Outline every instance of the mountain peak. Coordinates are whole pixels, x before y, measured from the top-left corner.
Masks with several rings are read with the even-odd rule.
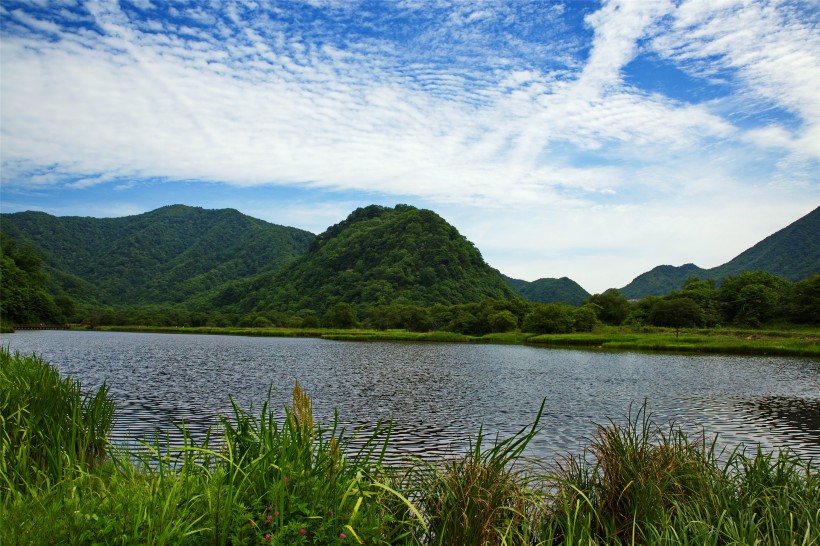
[[[472,303],[488,298],[510,299],[516,297],[515,292],[504,282],[499,273],[485,263],[479,251],[451,225],[433,211],[400,204],[394,208],[373,205],[357,209],[343,221],[329,228],[318,236],[307,253],[282,271],[255,284],[258,297],[254,306],[266,309],[296,310],[303,309],[324,309],[338,302],[344,302],[356,305],[373,305],[397,303],[422,305]]]

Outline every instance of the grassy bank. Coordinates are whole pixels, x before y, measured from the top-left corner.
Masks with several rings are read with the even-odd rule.
[[[676,334],[674,330],[659,328],[646,328],[636,332],[627,328],[607,328],[591,333],[540,335],[517,332],[498,333],[481,336],[472,336],[450,332],[411,332],[403,330],[319,329],[268,328],[161,327],[106,326],[98,329],[109,331],[172,333],[283,337],[312,337],[345,341],[413,341],[469,343],[526,344],[538,346],[613,350],[756,355],[770,355],[820,357],[820,329],[784,330],[683,330]]]
[[[556,464],[522,459],[522,452],[539,430],[539,419],[512,438],[491,441],[479,430],[468,450],[443,460],[409,460],[399,466],[386,465],[384,455],[390,444],[389,426],[379,426],[366,443],[353,450],[341,429],[314,422],[310,397],[296,383],[290,405],[276,409],[265,403],[256,412],[233,406],[233,415],[222,417],[218,440],[195,441],[181,428],[184,446],[166,454],[157,442],[136,453],[125,453],[106,445],[113,408],[105,387],[85,395],[76,382],[60,378],[47,362],[0,349],[0,408],[3,427],[0,442],[0,544],[388,544],[403,545],[712,544],[817,544],[820,539],[820,492],[816,467],[785,452],[770,454],[738,450],[720,460],[706,439],[688,437],[675,427],[657,425],[643,407],[632,413],[624,424],[612,422],[599,426],[583,456],[568,457]]]

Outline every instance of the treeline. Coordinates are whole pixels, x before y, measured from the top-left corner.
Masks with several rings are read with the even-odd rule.
[[[415,332],[446,331],[478,336],[492,333],[519,330],[530,332],[561,332],[590,331],[598,322],[592,306],[577,307],[563,304],[545,304],[531,303],[520,299],[508,300],[489,299],[480,303],[452,305],[437,304],[429,307],[399,304],[355,307],[345,302],[338,302],[323,312],[305,309],[292,313],[274,311],[242,314],[217,312],[206,313],[158,307],[97,309],[84,316],[81,321],[93,325],[130,325],[192,327],[206,326],[221,327],[260,327],[317,328],[363,328],[379,330],[402,329]]]
[[[663,297],[648,296],[638,301],[629,301],[615,289],[591,296],[580,306],[553,303],[543,304],[517,299],[506,300],[488,299],[480,303],[424,306],[397,304],[368,306],[337,302],[323,312],[305,308],[295,312],[268,311],[247,313],[205,312],[156,306],[96,309],[74,317],[75,321],[99,325],[251,327],[402,329],[415,332],[446,331],[477,335],[518,330],[538,334],[555,334],[592,331],[597,325],[655,326],[676,328],[733,326],[755,328],[774,323],[820,324],[820,275],[795,283],[758,270],[728,277],[718,286],[712,280],[688,279],[681,289]]]
[[[662,297],[648,296],[636,302],[630,302],[616,291],[609,291],[601,295],[592,296],[586,303],[601,306],[600,318],[608,324],[647,325],[679,328],[686,327],[703,327],[734,326],[758,328],[767,324],[785,323],[802,324],[820,324],[820,274],[816,274],[807,279],[794,283],[780,277],[761,271],[752,271],[726,277],[718,286],[715,281],[692,278],[685,281],[680,289]]]

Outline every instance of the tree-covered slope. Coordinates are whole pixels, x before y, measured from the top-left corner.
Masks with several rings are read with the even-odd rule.
[[[57,217],[35,211],[0,215],[0,228],[9,237],[32,246],[43,255],[57,289],[82,302],[132,305],[179,302],[230,281],[254,275],[260,272],[279,268],[306,251],[314,236],[306,231],[275,225],[244,215],[233,209],[210,210],[173,204],[144,214],[119,218]]]
[[[27,245],[20,245],[0,231],[0,323],[18,324],[31,323],[54,323],[65,322],[66,316],[71,310],[71,303],[64,298],[56,299],[47,291],[48,276],[42,269],[42,259],[35,249]]]
[[[688,264],[678,267],[667,265],[659,266],[637,277],[628,285],[620,290],[621,294],[631,299],[638,299],[648,295],[662,296],[680,288],[684,280],[691,277],[720,280],[730,275],[736,275],[743,272],[760,270],[796,282],[810,277],[820,271],[820,206],[810,213],[758,243],[725,264],[711,269],[703,269],[692,264]]]
[[[339,301],[358,306],[371,306],[385,304],[412,304],[419,305],[472,303],[489,298],[509,299],[518,297],[515,291],[503,281],[500,274],[485,263],[479,251],[454,228],[432,211],[401,205],[391,208],[373,205],[355,210],[345,221],[331,227],[315,239],[307,253],[280,271],[261,275],[253,281],[242,282],[218,291],[206,305],[239,311],[254,310],[298,311],[304,309],[323,311]]]
[[[762,270],[794,282],[800,281],[820,272],[820,206],[807,215],[763,240],[725,264],[710,270],[714,277],[721,278],[747,271]]]
[[[566,277],[558,279],[552,278],[543,278],[530,282],[504,276],[504,280],[522,296],[529,301],[540,303],[562,303],[570,305],[581,305],[591,295],[574,281]]]
[[[708,271],[690,263],[682,266],[660,265],[649,271],[638,276],[627,286],[619,290],[622,295],[629,299],[639,299],[645,296],[662,296],[679,289],[684,281],[690,277],[694,277],[706,279],[711,277]]]

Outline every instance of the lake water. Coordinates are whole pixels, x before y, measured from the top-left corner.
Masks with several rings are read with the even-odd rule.
[[[312,397],[316,419],[329,423],[335,407],[348,430],[393,417],[395,453],[439,454],[460,446],[483,425],[486,432],[507,437],[533,422],[542,399],[546,399],[541,431],[527,453],[551,460],[568,453],[578,453],[598,424],[612,418],[619,421],[645,401],[658,422],[673,420],[688,430],[705,430],[709,437],[719,433],[719,445],[758,444],[767,448],[788,447],[801,454],[820,460],[820,360],[798,358],[652,354],[550,349],[521,346],[420,343],[342,342],[305,338],[277,338],[64,331],[23,331],[0,335],[0,342],[14,351],[35,352],[91,389],[106,380],[119,409],[114,439],[152,436],[154,430],[173,430],[172,422],[183,420],[195,433],[207,429],[216,414],[230,412],[229,394],[242,407],[260,407],[272,385],[275,410],[281,415],[281,401],[288,401],[296,379]]]

